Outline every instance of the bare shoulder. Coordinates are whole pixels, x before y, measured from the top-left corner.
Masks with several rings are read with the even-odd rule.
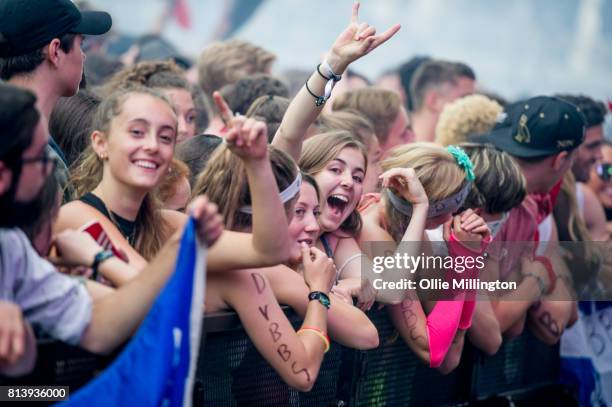
[[[174,210],[162,209],[161,212],[163,220],[175,231],[183,227],[189,217],[185,214]]]
[[[59,232],[68,229],[78,229],[90,222],[96,220],[100,222],[104,227],[106,223],[110,223],[104,215],[91,206],[78,200],[74,200],[61,206],[56,223],[55,222],[54,231]]]
[[[381,225],[379,217],[378,205],[372,205],[361,213],[362,221],[362,228],[358,240],[359,243],[371,241],[382,241],[393,240],[389,234]]]

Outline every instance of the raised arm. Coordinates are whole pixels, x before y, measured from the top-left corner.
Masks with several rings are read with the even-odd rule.
[[[276,265],[287,261],[289,249],[288,225],[283,204],[280,200],[279,192],[271,166],[268,152],[266,123],[242,117],[235,117],[219,94],[215,93],[215,101],[220,112],[229,129],[226,138],[227,145],[232,152],[241,158],[244,164],[251,194],[252,210],[252,234],[224,231],[217,243],[210,251],[208,257],[208,266],[210,271],[232,270],[244,268],[254,268]]]
[[[377,30],[366,23],[358,23],[359,2],[353,4],[351,19],[349,24],[336,40],[326,55],[325,60],[320,68],[321,74],[316,69],[307,82],[308,89],[304,85],[300,90],[291,103],[272,142],[274,146],[286,152],[298,162],[301,152],[303,140],[307,130],[321,112],[324,104],[315,104],[315,99],[308,90],[318,96],[325,96],[327,80],[323,76],[330,77],[328,69],[337,75],[342,75],[350,63],[366,55],[393,36],[401,28],[398,23],[379,35],[375,35]]]
[[[419,256],[421,248],[418,242],[422,241],[429,204],[426,194],[413,169],[407,168],[395,168],[385,172],[380,176],[383,188],[391,188],[412,204],[413,210],[411,218],[400,243],[395,249],[395,253],[413,256]],[[341,277],[349,277],[367,278],[371,285],[377,279],[381,279],[386,282],[398,282],[404,279],[413,280],[415,275],[407,269],[385,269],[379,274],[373,274],[374,267],[370,259],[382,253],[370,253],[375,248],[367,243],[372,242],[387,242],[392,245],[395,243],[393,237],[376,222],[366,220],[367,224],[362,229],[359,239],[361,246],[368,256],[360,261],[353,261],[346,266],[346,271]],[[399,290],[379,290],[376,294],[377,301],[389,304],[398,304],[405,298],[403,292]],[[338,248],[339,253],[344,253]]]

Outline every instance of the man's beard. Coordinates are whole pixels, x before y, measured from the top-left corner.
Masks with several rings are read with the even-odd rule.
[[[588,182],[589,178],[590,178],[591,168],[595,165],[595,161],[589,161],[588,163],[582,164],[575,162],[572,168],[572,172],[577,182],[581,182],[584,183]]]
[[[28,227],[34,224],[42,214],[41,192],[37,196],[30,201],[25,202],[15,201],[13,194],[5,194],[0,197],[0,227],[3,228]]]

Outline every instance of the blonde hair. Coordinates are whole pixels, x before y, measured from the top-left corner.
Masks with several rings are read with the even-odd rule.
[[[212,93],[226,85],[237,81],[242,77],[256,73],[267,73],[270,69],[272,63],[276,60],[276,56],[263,48],[246,41],[236,40],[212,43],[203,50],[198,59],[198,84],[212,101]]]
[[[380,142],[384,143],[387,139],[394,122],[400,113],[401,103],[400,97],[395,93],[386,89],[374,87],[367,87],[338,95],[334,101],[332,107],[333,111],[337,111],[351,109],[358,112],[370,121]]]
[[[363,144],[369,148],[375,136],[374,128],[372,124],[368,119],[363,117],[358,111],[350,109],[339,111],[335,111],[331,113],[327,113],[321,114],[317,122],[317,128],[322,133],[343,130],[349,132]]]
[[[232,230],[241,230],[251,225],[252,219],[251,215],[240,211],[241,206],[251,205],[250,191],[246,175],[246,171],[241,159],[230,151],[227,145],[223,144],[216,149],[206,166],[198,176],[191,195],[195,197],[205,193],[210,200],[218,205],[226,228]],[[291,157],[282,151],[268,145],[270,160],[279,191],[286,189],[297,177],[297,166]],[[296,198],[285,203],[285,208],[289,208]]]
[[[496,149],[494,146],[475,143],[462,143],[458,145],[467,153],[474,167],[475,181],[464,203],[464,207],[473,209],[480,208],[491,214],[496,214],[509,211],[513,208],[520,205],[526,195],[526,181],[520,168],[514,159],[507,153]]]
[[[101,95],[106,97],[113,93],[126,88],[137,86],[141,86],[149,88],[158,88],[163,89],[174,88],[186,90],[193,94],[193,89],[185,77],[185,72],[177,65],[172,61],[145,61],[125,68],[118,72],[104,85],[100,89]]]
[[[134,247],[145,259],[150,260],[160,249],[168,232],[169,227],[161,216],[161,204],[154,193],[148,193],[144,199],[135,222],[137,232]],[[95,189],[102,179],[103,175],[103,161],[95,152],[91,143],[83,152],[71,168],[71,181],[76,197],[80,197]],[[174,110],[168,99],[158,92],[149,88],[137,87],[116,92],[101,103],[94,117],[92,125],[92,131],[99,131],[109,137],[112,120],[121,113],[121,108],[130,96],[137,94],[145,94],[164,101],[170,109]]]
[[[395,168],[413,168],[425,191],[430,202],[436,202],[458,193],[467,183],[465,171],[458,165],[453,155],[444,148],[434,143],[418,142],[395,147],[388,153],[388,157],[380,163],[383,171]],[[390,228],[389,232],[397,242],[401,240],[410,219],[392,206],[389,200],[385,198],[385,208],[387,219],[387,224]]]
[[[483,95],[469,95],[454,101],[446,105],[440,114],[435,133],[435,141],[444,146],[462,143],[468,140],[469,136],[479,134],[487,133],[493,128],[499,115],[503,111],[503,107],[495,101]]]
[[[364,171],[367,169],[367,149],[361,142],[347,131],[336,131],[316,135],[306,140],[303,145],[302,152],[299,162],[300,169],[307,174],[313,176],[322,171],[328,163],[336,158],[344,148],[353,148],[358,150],[364,157],[365,166]],[[354,236],[357,236],[362,227],[362,221],[356,207],[340,227],[341,230]]]

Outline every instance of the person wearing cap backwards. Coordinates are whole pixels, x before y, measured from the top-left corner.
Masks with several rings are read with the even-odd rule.
[[[577,107],[556,97],[539,96],[524,101],[509,105],[501,115],[494,129],[485,136],[475,137],[476,141],[490,143],[513,156],[519,165],[526,179],[528,196],[522,206],[521,216],[529,218],[535,232],[528,237],[538,243],[531,266],[545,269],[547,273],[535,272],[522,272],[525,276],[530,275],[536,279],[543,299],[534,303],[529,312],[531,328],[540,339],[549,344],[557,343],[564,329],[576,320],[575,302],[570,299],[570,288],[566,283],[569,272],[552,244],[547,244],[558,240],[557,231],[551,215],[554,201],[564,175],[571,168],[585,134],[585,119]],[[549,301],[550,298],[561,299],[566,301]],[[507,219],[509,224],[519,220]],[[549,276],[545,279],[540,278],[542,274]]]
[[[172,236],[139,277],[117,290],[108,289],[104,292],[93,282],[88,281],[82,285],[79,281],[58,272],[52,264],[39,256],[26,236],[18,227],[32,221],[43,209],[36,206],[45,180],[53,168],[53,160],[46,149],[48,137],[41,114],[35,106],[36,98],[31,92],[6,84],[0,84],[0,375],[23,375],[33,368],[36,355],[36,344],[31,327],[35,326],[52,337],[97,353],[107,353],[123,343],[135,331],[174,269],[181,231]],[[66,231],[55,237],[54,243],[58,256],[57,263],[66,266],[83,266],[111,272],[121,272],[130,266],[105,251],[86,232]],[[201,197],[193,201],[190,210],[198,225],[198,235],[209,247],[214,244],[223,231],[222,220],[215,207]]]
[[[83,35],[100,35],[108,32],[112,24],[111,16],[106,12],[88,11],[81,12],[70,0],[0,0],[0,79],[12,84],[32,91],[37,97],[37,105],[44,119],[46,128],[51,113],[59,98],[73,96],[78,91],[82,76],[85,56],[81,49]],[[61,160],[58,168],[62,185],[68,182],[67,163],[62,151],[51,136],[49,140],[49,145]]]

